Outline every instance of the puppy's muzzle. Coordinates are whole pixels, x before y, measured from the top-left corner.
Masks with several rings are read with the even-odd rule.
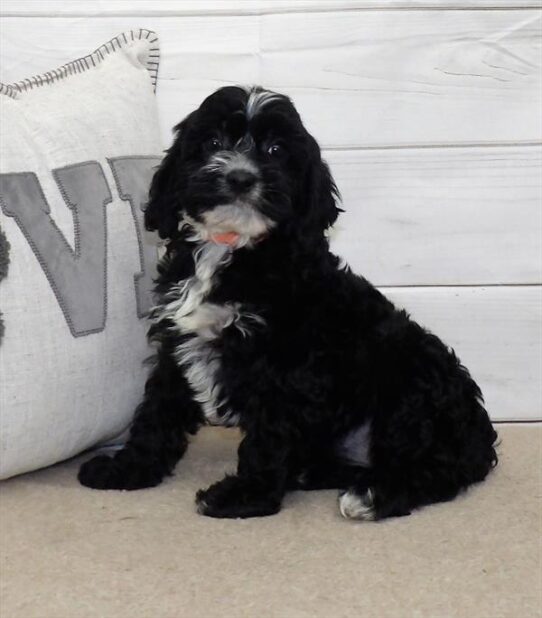
[[[257,181],[257,176],[253,173],[247,170],[239,169],[235,169],[226,174],[226,180],[229,188],[236,194],[242,194],[247,192],[253,188]]]

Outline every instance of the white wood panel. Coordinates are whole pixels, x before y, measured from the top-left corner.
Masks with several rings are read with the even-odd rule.
[[[542,3],[538,0],[308,0],[127,0],[3,0],[0,6],[2,15],[56,16],[89,15],[95,16],[138,15],[242,14],[256,14],[285,12],[373,10],[377,9],[398,10],[421,9],[463,9],[526,8],[541,7]]]
[[[144,26],[159,32],[163,54],[157,95],[165,139],[169,140],[169,129],[215,88],[223,84],[259,82],[292,95],[309,128],[324,145],[334,147],[530,141],[542,138],[540,47],[541,11],[362,11],[253,16],[162,17],[60,18],[3,18],[2,23],[2,81],[14,81],[26,75],[42,71],[86,52],[125,29]]]
[[[378,12],[275,15],[264,17],[262,31],[262,80],[266,85],[291,94],[312,129],[326,145],[369,145],[532,140],[542,137],[541,39],[542,11],[409,11],[392,13]]]
[[[542,147],[492,147],[488,148],[450,148],[362,151],[330,151],[325,154],[342,195],[345,212],[340,217],[331,236],[333,250],[346,258],[350,265],[378,285],[460,285],[527,283],[542,283]]]
[[[515,287],[483,288],[403,288],[381,289],[399,306],[405,307],[414,319],[434,332],[449,345],[453,347],[461,360],[469,369],[483,391],[488,411],[494,420],[533,420],[542,418],[542,287]]]

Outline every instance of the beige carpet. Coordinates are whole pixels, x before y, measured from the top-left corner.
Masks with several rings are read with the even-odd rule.
[[[377,523],[362,523],[343,520],[338,513],[335,491],[289,494],[282,512],[273,517],[250,520],[213,520],[195,514],[193,493],[233,468],[238,435],[234,430],[207,429],[200,434],[176,474],[159,488],[135,492],[99,492],[81,488],[74,479],[80,459],[4,482],[0,491],[1,581],[0,614],[2,618],[355,618],[532,618],[542,616],[541,442],[542,432],[540,426],[499,426],[501,463],[488,482],[476,487],[455,502],[426,508],[409,517]]]

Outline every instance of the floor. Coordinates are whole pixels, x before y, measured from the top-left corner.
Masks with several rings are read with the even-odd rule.
[[[357,618],[536,618],[542,616],[542,429],[541,425],[499,426],[501,464],[486,482],[451,503],[429,507],[405,518],[375,523],[348,522],[339,516],[335,491],[290,493],[281,512],[273,517],[250,520],[213,520],[195,514],[193,493],[233,469],[238,436],[235,430],[208,429],[201,432],[175,474],[158,488],[136,492],[99,492],[79,487],[74,476],[82,458],[3,482],[0,495],[0,613],[3,618]]]

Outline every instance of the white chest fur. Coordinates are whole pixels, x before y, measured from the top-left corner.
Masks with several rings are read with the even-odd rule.
[[[263,321],[259,316],[241,311],[239,303],[213,304],[206,300],[213,287],[218,271],[226,266],[230,262],[232,254],[228,246],[206,243],[199,246],[194,253],[195,274],[173,286],[167,294],[165,303],[154,311],[155,320],[169,319],[180,334],[189,336],[176,348],[175,357],[194,393],[194,397],[201,405],[207,421],[212,424],[235,425],[238,417],[229,407],[219,379],[222,359],[216,342],[222,335],[222,331],[229,326],[237,327],[245,337],[249,335],[248,324]]]

